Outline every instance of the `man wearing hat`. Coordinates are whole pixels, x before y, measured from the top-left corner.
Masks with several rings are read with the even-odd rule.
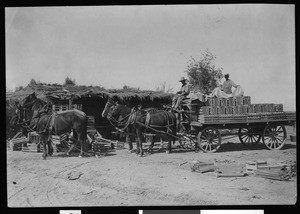
[[[185,98],[190,92],[190,87],[188,83],[187,84],[187,79],[183,77],[182,76],[180,80],[178,81],[182,83],[182,85],[180,91],[178,91],[176,95],[174,97],[172,101],[172,107],[173,109],[177,109],[184,97]]]
[[[236,88],[240,85],[236,85],[233,81],[229,79],[229,74],[225,74],[225,79],[226,79],[223,84],[221,88],[221,90],[225,92],[227,94],[232,94],[232,92],[231,88],[234,87]]]

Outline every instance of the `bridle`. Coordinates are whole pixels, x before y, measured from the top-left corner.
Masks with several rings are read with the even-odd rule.
[[[109,101],[109,103],[107,104],[111,104],[110,105],[106,107],[110,110],[109,111],[107,115],[107,118],[108,120],[111,124],[112,125],[116,127],[122,127],[123,130],[127,128],[129,124],[130,124],[133,122],[132,117],[133,119],[136,112],[136,111],[133,107],[131,111],[131,112],[120,120],[116,119],[114,116],[115,112],[117,111],[120,106],[120,104],[116,102],[112,101]]]
[[[31,104],[32,106],[35,102],[35,100],[31,102],[24,105],[25,106],[19,107],[17,108],[16,112],[18,119],[18,121],[17,123],[27,130],[28,132],[32,132],[35,131],[36,128],[40,118],[43,113],[47,113],[49,110],[50,109],[48,104],[47,103],[40,109],[38,111],[35,116],[27,120],[25,120],[26,116],[26,111],[28,111],[28,108],[32,107]],[[44,130],[41,132],[39,133],[45,132],[48,127],[50,123],[51,117],[48,118],[47,125],[46,125]],[[37,118],[37,121],[35,122],[33,127],[29,125],[33,119]],[[20,115],[21,115],[20,111],[23,111],[23,121],[21,122],[19,122],[22,119]]]

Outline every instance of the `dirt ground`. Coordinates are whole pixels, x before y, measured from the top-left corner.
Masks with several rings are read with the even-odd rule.
[[[236,137],[227,141],[223,141],[221,148],[215,153],[208,153],[188,151],[184,151],[178,148],[174,148],[172,154],[167,154],[163,151],[156,151],[152,154],[140,157],[133,153],[129,153],[127,149],[117,150],[101,158],[91,157],[78,158],[76,153],[68,157],[63,153],[57,153],[45,160],[41,159],[41,153],[16,151],[7,150],[7,195],[9,207],[60,207],[117,206],[146,206],[207,205],[252,205],[295,204],[297,196],[297,178],[293,177],[290,181],[277,181],[254,176],[221,178],[216,176],[214,172],[200,173],[190,171],[193,161],[213,162],[222,165],[235,165],[244,166],[246,161],[265,160],[269,164],[274,164],[284,161],[296,161],[296,144],[287,139],[286,144],[281,150],[269,150],[261,143],[251,148],[244,147]]]

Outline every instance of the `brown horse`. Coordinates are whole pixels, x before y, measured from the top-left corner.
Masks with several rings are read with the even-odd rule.
[[[119,104],[111,99],[109,99],[102,113],[102,116],[116,123],[117,124],[121,122],[123,126],[123,129],[126,129],[126,132],[133,134],[137,137],[137,148],[136,153],[142,156],[144,153],[142,145],[143,137],[143,133],[149,133],[158,134],[168,141],[167,153],[171,153],[171,140],[175,141],[176,137],[176,115],[172,112],[161,110],[154,109],[142,110],[135,110],[123,105]],[[132,144],[130,141],[129,147],[132,148]],[[127,142],[127,136],[126,139]],[[153,146],[153,144],[150,145]]]
[[[46,150],[46,145],[50,135],[52,134],[59,135],[69,132],[71,130],[77,134],[77,139],[81,144],[81,149],[79,157],[82,157],[85,148],[85,144],[87,133],[87,123],[88,119],[85,113],[81,111],[77,110],[69,110],[61,112],[56,112],[52,109],[50,105],[37,98],[33,92],[32,94],[25,98],[23,102],[17,104],[17,110],[18,122],[25,128],[24,130],[28,132],[31,131],[36,131],[40,136],[40,140],[42,143],[44,150],[42,158],[45,159],[47,155]]]

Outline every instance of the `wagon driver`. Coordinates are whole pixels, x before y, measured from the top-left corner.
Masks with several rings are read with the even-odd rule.
[[[180,105],[182,100],[190,93],[190,85],[186,82],[189,81],[185,78],[183,77],[178,81],[182,83],[182,85],[180,91],[177,92],[172,101],[172,107],[173,109],[177,109],[179,105]]]

